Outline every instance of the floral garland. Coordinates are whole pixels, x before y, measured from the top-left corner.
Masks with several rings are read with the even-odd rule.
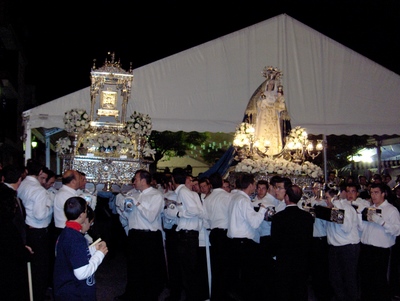
[[[86,111],[87,110],[81,109],[72,109],[70,110],[65,112],[64,119],[63,117],[64,125],[64,129],[68,132],[70,133],[75,132],[81,132],[84,130],[89,128],[89,116]]]
[[[63,154],[69,153],[70,151],[71,146],[71,142],[69,138],[67,137],[62,137],[64,138],[59,138],[56,142],[56,151],[57,153],[62,155]]]
[[[100,133],[84,137],[81,143],[83,148],[84,147],[89,149],[87,150],[103,152],[107,151],[114,152],[120,152],[124,153],[134,148],[130,141],[129,137],[123,135],[112,133]]]
[[[306,160],[302,165],[280,158],[276,159],[264,158],[256,160],[249,159],[245,159],[238,163],[235,168],[235,172],[260,173],[268,174],[289,175],[305,175],[313,178],[317,178],[323,176],[323,172],[320,167]]]
[[[132,135],[150,136],[152,129],[152,121],[149,115],[141,113],[134,111],[134,113],[130,116],[130,120],[126,122],[126,128],[129,134]]]

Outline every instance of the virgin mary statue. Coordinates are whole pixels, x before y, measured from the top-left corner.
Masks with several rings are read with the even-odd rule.
[[[281,71],[278,69],[270,66],[264,68],[263,75],[266,79],[258,88],[254,93],[250,100],[246,109],[244,121],[255,125],[255,139],[264,146],[270,146],[267,153],[269,156],[278,154],[282,151],[286,135],[290,132],[290,118],[286,108],[283,90],[283,87],[280,80],[282,75]]]

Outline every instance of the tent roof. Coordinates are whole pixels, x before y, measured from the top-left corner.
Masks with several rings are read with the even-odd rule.
[[[283,84],[286,102],[293,126],[300,125],[312,134],[378,135],[399,133],[399,120],[396,108],[399,102],[400,88],[400,76],[305,25],[287,15],[283,14],[134,70],[134,80],[131,98],[128,103],[127,120],[133,111],[149,114],[153,121],[153,130],[187,131],[234,132],[237,124],[241,122],[249,99],[258,86],[263,82],[262,71],[265,66],[274,66],[283,71]],[[28,126],[32,128],[43,127],[63,127],[62,119],[64,112],[72,108],[85,108],[90,111],[89,87],[24,112],[24,116],[29,116]]]

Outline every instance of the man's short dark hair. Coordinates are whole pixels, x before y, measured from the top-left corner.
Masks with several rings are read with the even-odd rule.
[[[292,184],[292,182],[290,178],[284,177],[279,177],[281,178],[277,178],[275,183],[277,184],[278,183],[284,183],[284,187],[286,191]]]
[[[186,171],[182,168],[174,168],[172,173],[173,179],[174,177],[174,182],[177,184],[185,184],[187,176],[187,175]]]
[[[264,180],[259,180],[257,183],[257,187],[258,189],[259,185],[265,185],[268,190],[269,186],[269,185],[268,181]]]
[[[220,188],[222,187],[223,181],[222,177],[218,172],[211,174],[209,177],[209,181],[213,189]]]
[[[290,185],[286,190],[286,194],[288,195],[289,199],[290,202],[293,203],[297,204],[299,200],[300,201],[301,200],[303,193],[302,189],[297,185]]]
[[[42,169],[43,169],[44,166],[45,165],[40,162],[34,159],[28,159],[26,167],[28,176],[29,175],[33,175],[38,176]]]
[[[276,175],[274,176],[272,176],[269,180],[269,184],[272,186],[276,186],[274,185],[278,182],[276,181],[279,180],[283,177]]]
[[[139,174],[140,179],[144,179],[146,180],[146,184],[149,185],[151,184],[152,178],[152,177],[149,171],[142,169],[140,169],[135,172],[135,177],[137,173],[138,174]]]
[[[250,184],[254,184],[255,182],[255,178],[254,174],[244,173],[241,177],[239,181],[240,183],[240,189],[247,189]]]
[[[21,178],[25,170],[26,169],[22,166],[12,165],[8,165],[3,168],[2,173],[4,177],[4,182],[9,184],[13,184],[18,182],[19,178]]]

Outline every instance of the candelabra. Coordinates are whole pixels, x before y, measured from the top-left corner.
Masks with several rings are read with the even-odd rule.
[[[323,140],[316,140],[316,142],[312,140],[308,140],[308,133],[301,129],[302,130],[299,136],[295,138],[289,136],[286,143],[285,147],[286,151],[290,156],[293,162],[300,164],[306,160],[306,157],[310,157],[313,160],[320,154],[323,149]]]
[[[238,156],[238,159],[241,160],[248,158],[253,158],[256,154],[261,157],[266,157],[270,146],[270,141],[266,140],[261,141],[255,139],[255,128],[253,124],[247,123],[242,123],[237,127],[234,139],[233,144]]]

